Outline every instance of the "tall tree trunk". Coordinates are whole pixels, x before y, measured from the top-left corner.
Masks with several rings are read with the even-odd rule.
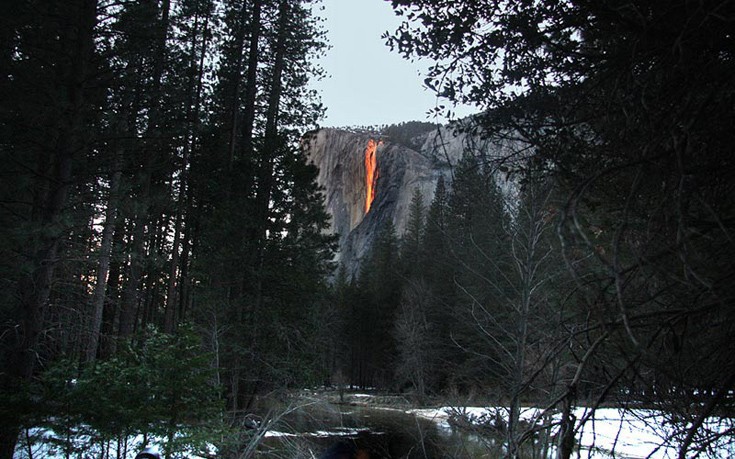
[[[183,308],[178,307],[181,303],[178,297],[182,296],[179,287],[186,282],[186,269],[185,265],[188,261],[188,235],[182,235],[182,226],[190,195],[188,191],[189,159],[197,138],[200,103],[203,84],[204,62],[207,46],[208,17],[204,17],[204,23],[201,30],[202,46],[200,57],[196,53],[197,39],[200,31],[199,27],[199,16],[197,15],[192,36],[191,49],[190,72],[191,78],[187,100],[187,127],[185,143],[182,155],[181,177],[177,202],[177,206],[171,262],[166,299],[166,306],[164,324],[164,331],[169,333],[173,332],[176,322],[183,318]],[[181,247],[182,255],[178,255]]]
[[[135,328],[136,318],[140,302],[140,283],[144,253],[144,242],[146,222],[148,215],[148,206],[146,202],[149,200],[151,179],[149,171],[145,171],[141,179],[140,200],[142,208],[136,216],[132,236],[132,246],[128,261],[128,271],[121,301],[118,336],[124,338],[132,334]],[[150,168],[150,160],[145,167]]]
[[[256,243],[254,272],[259,273],[262,267],[268,220],[270,202],[273,184],[274,162],[280,148],[280,139],[278,131],[278,124],[279,108],[282,90],[282,76],[285,60],[288,23],[288,1],[280,0],[279,7],[278,34],[276,42],[275,57],[267,110],[263,149],[258,174],[258,187],[256,195],[256,233],[253,239]],[[257,275],[258,281],[256,303],[256,308],[260,306],[262,291],[260,275]]]
[[[245,101],[243,109],[244,118],[243,123],[243,150],[245,155],[252,157],[253,153],[253,135],[256,111],[257,79],[257,71],[259,55],[259,43],[261,32],[261,0],[254,0],[251,27],[251,35],[248,56],[248,63],[246,79],[246,88]]]
[[[262,24],[261,16],[262,0],[253,0],[249,28],[245,18],[247,2],[243,1],[242,15],[238,32],[236,54],[234,58],[236,64],[230,110],[232,119],[229,145],[228,176],[232,181],[225,184],[225,192],[228,199],[240,201],[234,204],[239,206],[248,196],[251,191],[254,174],[249,170],[234,170],[234,158],[238,150],[237,139],[242,139],[240,167],[246,168],[255,163],[253,147],[253,134],[256,115],[256,99],[258,87],[257,79],[260,56],[259,46]],[[248,273],[252,271],[254,249],[241,262],[247,268],[234,273],[229,273],[227,300],[234,308],[233,320],[239,324],[245,324],[243,301],[243,292],[247,291],[249,279]],[[248,385],[243,379],[243,356],[235,356],[230,365],[228,408],[234,411],[242,408]],[[240,95],[243,76],[242,72],[244,44],[249,31],[247,66],[245,78],[245,99],[242,107]],[[247,241],[252,244],[256,241],[255,232],[248,228]],[[252,228],[250,222],[244,222],[248,227]],[[242,124],[238,119],[242,115]],[[236,176],[242,180],[235,180]]]
[[[260,237],[265,238],[265,227],[273,183],[274,161],[279,149],[280,140],[278,130],[279,107],[282,93],[282,76],[285,60],[289,10],[287,1],[281,0],[279,4],[279,26],[276,45],[274,65],[266,115],[266,123],[264,139],[264,150],[259,172],[259,184],[257,197],[258,215],[260,226]]]
[[[118,148],[115,153],[115,158],[110,186],[106,215],[105,225],[103,231],[99,259],[99,263],[96,274],[96,282],[92,298],[92,317],[84,359],[88,363],[93,362],[96,358],[102,324],[104,306],[105,302],[113,239],[117,218],[119,203],[119,191],[122,173],[122,158],[123,152],[122,148]]]
[[[285,60],[288,19],[288,1],[282,0],[279,3],[278,24],[273,71],[266,115],[266,126],[258,173],[258,184],[255,200],[255,221],[249,239],[253,245],[249,255],[248,265],[254,275],[254,296],[253,315],[249,347],[256,353],[259,339],[258,326],[259,315],[262,309],[263,295],[263,286],[262,277],[270,201],[272,193],[274,165],[275,158],[278,153],[280,140],[278,133],[278,123],[279,107],[282,90],[282,76]],[[249,394],[245,390],[246,384],[238,384],[238,393],[234,394],[233,399],[239,399],[246,406],[250,404],[259,383],[256,379]],[[242,319],[243,310],[240,306],[238,310],[238,317]],[[245,276],[243,283],[247,281]]]
[[[20,296],[25,314],[22,320],[24,336],[22,350],[21,374],[26,378],[30,378],[34,371],[36,356],[36,347],[43,325],[43,319],[49,297],[60,241],[65,236],[63,224],[61,221],[70,187],[75,154],[83,150],[82,132],[84,100],[83,87],[88,77],[88,65],[94,49],[93,34],[96,23],[96,0],[80,0],[73,10],[79,15],[75,26],[66,31],[68,41],[74,44],[73,55],[62,91],[66,97],[63,112],[69,115],[61,121],[60,134],[55,143],[55,148],[49,155],[52,161],[53,174],[50,181],[50,188],[41,206],[34,212],[38,217],[36,224],[41,230],[35,246],[35,252],[32,258],[34,269],[32,276],[21,288]]]
[[[140,283],[143,270],[143,263],[146,257],[144,241],[149,220],[153,170],[158,159],[158,149],[160,145],[150,145],[146,147],[145,163],[140,180],[141,187],[139,201],[140,209],[136,216],[133,234],[133,243],[129,263],[129,270],[122,303],[119,328],[119,336],[125,338],[134,332],[140,301]],[[168,38],[169,26],[170,0],[163,0],[161,6],[161,16],[159,23],[156,49],[155,64],[152,77],[153,85],[150,90],[152,94],[149,108],[150,112],[145,136],[147,142],[158,137],[158,127],[161,123],[162,83],[166,59],[166,47]]]
[[[122,285],[121,276],[124,271],[123,266],[124,260],[112,258],[108,276],[107,289],[105,296],[106,305],[103,309],[103,321],[100,339],[100,356],[104,358],[115,354],[117,348],[115,336],[119,327],[120,311],[120,306],[122,294],[121,289]],[[123,246],[125,233],[124,229],[119,224],[113,236],[113,247],[119,247]]]
[[[101,351],[104,356],[114,355],[117,350],[117,336],[126,336],[130,333],[120,334],[121,329],[126,330],[133,325],[126,322],[128,316],[125,311],[126,302],[130,296],[135,294],[137,290],[129,291],[130,283],[123,280],[127,271],[138,268],[131,265],[131,259],[117,261],[112,265],[108,277],[108,292],[105,296],[110,302],[110,308],[103,308],[103,332],[104,338]],[[119,134],[124,138],[133,138],[138,129],[143,93],[132,83],[123,96],[123,100]],[[123,247],[132,233],[135,242],[136,236],[137,221],[134,213],[132,220],[127,222],[127,228],[123,227],[114,231],[113,247]],[[125,72],[128,79],[134,81],[143,56],[136,55],[126,66]],[[133,151],[130,143],[121,141],[119,145],[124,151],[124,156],[129,156]],[[127,188],[132,180],[124,176],[121,184],[122,188]],[[134,241],[131,253],[135,253],[136,249]],[[128,270],[124,269],[127,264]]]
[[[179,194],[177,201],[177,209],[174,226],[174,235],[170,265],[169,277],[165,301],[166,301],[164,320],[164,332],[169,333],[173,332],[178,319],[177,315],[177,292],[178,280],[180,272],[180,257],[179,252],[181,244],[182,234],[182,226],[186,188],[186,164],[188,161],[188,153],[185,149]]]
[[[140,317],[140,324],[144,327],[150,324],[154,324],[162,326],[164,321],[164,316],[158,312],[163,311],[165,299],[163,295],[165,290],[162,291],[159,281],[159,272],[151,261],[156,260],[161,260],[165,258],[165,241],[168,225],[167,217],[159,215],[157,220],[152,222],[151,227],[155,230],[149,238],[149,249],[147,252],[148,261],[145,266],[145,271],[143,287],[143,299],[142,303],[143,307]]]
[[[246,25],[247,11],[247,0],[242,0],[235,50],[235,68],[233,72],[233,79],[231,88],[230,107],[230,126],[228,144],[228,156],[227,160],[228,170],[231,170],[234,161],[237,148],[237,140],[239,128],[240,96],[240,87],[242,79],[242,66],[243,50],[247,29]]]
[[[193,196],[194,192],[191,186],[187,189],[186,218],[186,228],[187,226],[186,236],[183,240],[182,245],[181,270],[181,285],[179,297],[179,316],[183,321],[186,317],[191,295],[191,282],[189,278],[190,256],[196,250],[196,246],[195,242],[198,234],[198,222],[199,218],[193,202]]]

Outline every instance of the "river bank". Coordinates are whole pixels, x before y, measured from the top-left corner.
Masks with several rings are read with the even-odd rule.
[[[454,403],[436,399],[420,404],[403,395],[368,391],[301,390],[263,397],[258,410],[242,418],[239,426],[232,426],[232,433],[240,436],[238,457],[297,459],[314,459],[337,441],[346,441],[371,452],[371,459],[403,458],[412,459],[440,458],[503,458],[505,435],[503,423],[507,421],[507,408],[490,404]],[[573,411],[576,421],[575,439],[577,451],[584,458],[676,458],[682,437],[675,430],[665,413],[652,409],[599,408],[593,411],[582,406]],[[558,432],[558,413],[542,413],[538,407],[526,406],[521,410],[522,429],[537,431],[537,435],[525,443],[523,457],[555,457],[555,437]],[[26,444],[16,454],[17,459],[31,459],[60,455],[65,433],[46,429],[30,429]],[[120,443],[103,445],[92,442],[92,449],[78,447],[79,457],[88,457],[92,451],[98,457],[129,459],[145,444],[165,445],[166,438],[137,436],[124,440],[125,448],[120,452]],[[703,432],[725,432],[732,427],[733,420],[724,418],[709,418],[701,426]],[[735,457],[735,445],[714,443],[702,457],[717,458]],[[219,453],[213,444],[206,453],[190,451],[186,456],[193,459],[218,457]],[[79,441],[91,442],[80,437]]]
[[[336,391],[302,391],[290,395],[287,406],[280,408],[288,412],[271,423],[258,450],[259,457],[308,458],[319,457],[321,451],[338,441],[347,441],[371,453],[371,459],[392,458],[490,458],[499,456],[489,454],[490,446],[485,440],[469,432],[461,431],[415,410],[430,410],[434,408],[421,408],[403,396],[390,394],[366,392],[345,392],[342,396]]]
[[[346,438],[369,445],[376,437],[394,435],[399,436],[409,452],[404,455],[385,452],[375,457],[440,457],[489,458],[502,457],[507,408],[500,406],[476,406],[436,400],[420,405],[401,395],[373,392],[303,391],[294,397],[304,403],[306,412],[332,413],[312,418],[322,423],[319,432],[293,432],[287,435],[312,437],[320,435],[328,441],[337,438]],[[608,407],[592,410],[587,407],[577,407],[572,414],[576,420],[575,437],[578,451],[588,458],[610,458],[614,457],[667,459],[678,457],[678,445],[681,440],[665,413],[654,409],[629,409]],[[526,406],[520,410],[524,429],[538,432],[537,436],[528,443],[529,453],[536,457],[553,457],[555,453],[555,438],[558,433],[559,413],[544,413],[538,407]],[[723,432],[732,426],[732,419],[710,418],[702,427],[710,432]],[[728,444],[714,444],[707,457],[735,457],[735,448]],[[273,431],[270,436],[283,434]]]

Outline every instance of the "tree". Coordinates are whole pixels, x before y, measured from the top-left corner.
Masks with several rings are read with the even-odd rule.
[[[216,102],[201,149],[211,154],[197,158],[196,186],[201,190],[200,205],[202,210],[201,251],[194,256],[193,267],[203,282],[200,288],[204,301],[198,314],[205,317],[217,317],[216,323],[229,323],[219,353],[222,379],[227,384],[228,408],[235,412],[248,408],[258,390],[276,385],[292,384],[301,374],[307,380],[315,373],[300,366],[298,356],[316,365],[317,359],[307,353],[297,356],[293,349],[314,349],[303,343],[311,337],[311,330],[299,329],[311,308],[323,304],[323,282],[331,251],[331,239],[320,234],[327,221],[318,192],[314,186],[315,172],[304,164],[298,144],[301,131],[311,127],[322,111],[305,88],[310,76],[318,73],[309,60],[323,48],[319,27],[306,2],[265,1],[247,2],[226,3],[225,14],[226,35],[220,44],[221,61],[219,82],[213,90]],[[304,304],[305,308],[290,308],[295,300]],[[283,265],[293,268],[284,272]]]
[[[135,179],[138,192],[134,215],[132,219],[132,243],[130,247],[127,280],[123,292],[120,316],[119,333],[120,337],[127,337],[135,331],[138,317],[145,314],[146,303],[154,299],[149,297],[153,292],[142,284],[144,272],[153,255],[150,251],[146,251],[146,237],[150,238],[150,245],[155,246],[156,231],[149,227],[149,222],[159,216],[155,214],[158,195],[156,191],[161,182],[157,181],[162,153],[169,152],[170,144],[166,143],[164,109],[169,101],[164,95],[165,78],[170,70],[166,65],[169,56],[170,24],[170,0],[164,0],[159,5],[156,1],[142,6],[131,14],[141,14],[143,22],[134,22],[135,26],[141,26],[149,31],[149,41],[146,45],[146,52],[143,56],[141,82],[146,90],[143,95],[143,104],[147,112],[147,117],[141,121],[143,142],[138,144],[138,151],[141,156],[142,169]]]
[[[449,211],[448,194],[443,176],[439,176],[432,201],[427,212],[422,249],[422,264],[425,268],[425,274],[431,285],[441,286],[436,293],[446,295],[453,290],[453,274],[450,269],[449,256]]]
[[[421,249],[424,239],[426,211],[420,190],[416,188],[413,193],[409,209],[409,216],[405,231],[401,240],[401,261],[404,266],[403,270],[409,277],[411,272],[415,272],[419,269],[421,257]]]
[[[704,448],[721,438],[721,434],[700,435],[707,416],[732,410],[724,394],[733,389],[735,374],[727,357],[734,345],[728,327],[733,292],[728,281],[733,269],[724,261],[730,257],[731,203],[732,172],[728,145],[732,145],[733,47],[728,25],[734,14],[729,5],[683,1],[565,2],[456,2],[450,5],[428,0],[393,0],[394,7],[408,19],[388,41],[402,54],[439,59],[425,83],[451,101],[474,102],[486,110],[469,129],[481,135],[512,137],[524,143],[568,193],[561,214],[562,248],[599,335],[588,342],[576,381],[605,355],[615,355],[600,397],[605,398],[625,374],[629,390],[639,383],[652,389],[665,380],[692,393],[705,389],[707,396],[695,402],[702,410],[687,411],[694,399],[659,390],[656,395],[681,422],[680,458],[692,448]],[[691,328],[694,323],[708,329],[706,342],[699,341],[702,331]],[[561,458],[571,453],[568,441],[560,449]],[[670,363],[675,360],[696,372]],[[568,386],[570,397],[579,385]],[[713,373],[712,364],[726,370]]]
[[[32,387],[38,418],[34,422],[60,433],[66,432],[67,438],[50,438],[46,441],[60,441],[63,448],[69,453],[74,448],[88,452],[104,441],[126,439],[137,435],[156,436],[165,439],[164,449],[166,457],[174,457],[182,453],[203,450],[209,436],[219,429],[220,398],[212,377],[213,371],[209,366],[209,356],[201,351],[199,337],[186,325],[177,335],[164,334],[151,327],[142,334],[138,343],[128,342],[123,344],[118,355],[79,372],[74,361],[64,359],[53,364]]]
[[[439,360],[440,336],[437,332],[438,325],[436,299],[429,287],[422,278],[407,280],[402,292],[401,302],[396,313],[394,324],[394,336],[396,343],[397,353],[395,366],[397,383],[402,386],[406,381],[413,387],[419,400],[423,399],[431,390],[435,388],[437,371],[439,367]]]
[[[419,271],[431,291],[437,309],[435,313],[434,334],[438,337],[439,347],[434,354],[441,363],[436,370],[436,384],[441,388],[455,383],[456,369],[456,347],[452,340],[454,325],[453,313],[456,302],[456,268],[450,248],[449,217],[449,193],[445,185],[444,177],[440,176],[437,183],[433,199],[427,211],[423,242],[420,251]]]
[[[457,166],[448,204],[448,239],[452,262],[455,267],[454,283],[458,292],[452,313],[454,318],[453,340],[466,350],[483,349],[485,353],[470,352],[464,353],[461,373],[469,384],[480,384],[480,380],[489,377],[498,382],[509,378],[503,363],[510,344],[505,336],[486,333],[488,329],[505,329],[511,325],[502,305],[513,298],[512,286],[513,281],[508,248],[508,226],[510,222],[505,201],[496,184],[491,172],[474,156],[466,155]],[[489,343],[479,344],[478,339]]]
[[[86,131],[93,121],[91,82],[97,64],[94,46],[94,32],[97,22],[95,1],[80,1],[70,2],[46,2],[35,10],[26,4],[8,22],[10,39],[2,44],[3,65],[2,91],[6,96],[2,114],[2,126],[6,140],[1,151],[3,163],[10,166],[2,185],[3,252],[3,322],[0,388],[3,394],[22,393],[20,386],[30,381],[37,372],[39,361],[46,353],[41,346],[55,276],[64,241],[70,230],[68,205],[74,182],[80,173],[79,164],[90,143]],[[21,414],[4,401],[3,421],[0,425],[0,458],[12,458]]]
[[[536,421],[525,426],[521,419],[521,402],[532,399],[542,406],[552,403],[559,394],[559,369],[571,360],[559,343],[569,342],[572,337],[566,330],[573,329],[580,319],[562,305],[564,296],[572,294],[573,290],[554,240],[553,227],[557,219],[555,190],[552,182],[531,165],[525,172],[514,215],[508,229],[509,247],[512,270],[512,295],[503,306],[510,318],[509,328],[494,331],[499,335],[506,334],[511,344],[507,350],[509,358],[506,364],[508,376],[503,388],[509,400],[508,409],[507,442],[510,456],[529,455],[523,448],[525,443],[538,443],[541,450],[540,457],[545,457],[550,446],[551,423],[549,413],[541,413]],[[545,430],[542,441],[538,441],[540,424]],[[570,428],[562,419],[562,430]]]
[[[367,259],[361,268],[357,283],[359,292],[356,304],[356,310],[348,327],[356,332],[356,358],[352,368],[359,368],[359,386],[386,387],[393,379],[393,359],[395,355],[395,343],[392,333],[394,319],[400,300],[402,281],[399,276],[400,264],[398,242],[394,226],[389,221],[381,230],[368,254]]]
[[[441,346],[443,321],[440,313],[439,296],[426,280],[430,270],[426,265],[439,261],[432,257],[427,257],[425,242],[427,231],[427,212],[421,192],[415,188],[411,201],[407,226],[401,241],[400,250],[401,298],[394,317],[393,334],[396,344],[395,370],[396,383],[400,388],[410,383],[420,401],[430,392],[438,389],[440,363],[442,357]],[[441,179],[439,193],[443,195],[443,179]]]
[[[227,381],[231,409],[243,407],[264,385],[311,381],[320,370],[313,319],[322,310],[333,240],[321,233],[327,223],[313,169],[304,163],[298,146],[301,132],[313,128],[322,111],[314,92],[306,89],[309,78],[321,72],[311,61],[324,47],[323,35],[308,1],[254,0],[227,1],[197,0],[106,3],[84,0],[68,2],[21,3],[13,14],[3,5],[0,51],[1,133],[5,136],[0,156],[6,165],[0,185],[0,214],[3,218],[0,307],[1,457],[11,457],[20,425],[33,425],[40,408],[29,394],[33,382],[53,374],[56,362],[67,361],[81,376],[116,360],[123,372],[134,364],[117,358],[145,339],[138,331],[160,328],[175,344],[187,334],[178,326],[188,320],[215,344],[218,382]],[[167,416],[173,426],[193,408],[189,406]],[[161,361],[164,372],[177,362]]]

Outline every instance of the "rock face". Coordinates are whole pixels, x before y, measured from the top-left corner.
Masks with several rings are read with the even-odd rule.
[[[416,149],[392,143],[389,138],[381,138],[379,134],[357,133],[337,129],[327,128],[312,133],[304,139],[304,149],[309,161],[316,165],[319,170],[317,181],[324,190],[326,208],[332,218],[330,232],[339,235],[339,250],[337,257],[349,277],[356,276],[378,233],[389,222],[393,224],[399,237],[404,233],[409,215],[409,208],[414,190],[418,189],[426,205],[430,205],[439,176],[444,176],[447,184],[451,183],[452,169],[468,148],[479,151],[492,152],[496,155],[503,151],[503,146],[496,144],[479,145],[464,135],[455,136],[448,128],[440,128],[413,139],[412,145],[422,145]],[[371,181],[366,155],[370,156],[369,145],[371,141],[377,144],[375,155],[377,170],[377,178]],[[373,184],[374,198],[367,211],[368,190]],[[502,181],[501,186],[507,189],[507,184]]]

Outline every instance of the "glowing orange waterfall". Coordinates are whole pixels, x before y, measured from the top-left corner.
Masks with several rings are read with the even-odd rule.
[[[375,197],[378,174],[376,153],[378,145],[383,142],[377,142],[373,139],[370,139],[365,150],[365,154],[366,188],[365,213],[366,215],[369,211]]]

